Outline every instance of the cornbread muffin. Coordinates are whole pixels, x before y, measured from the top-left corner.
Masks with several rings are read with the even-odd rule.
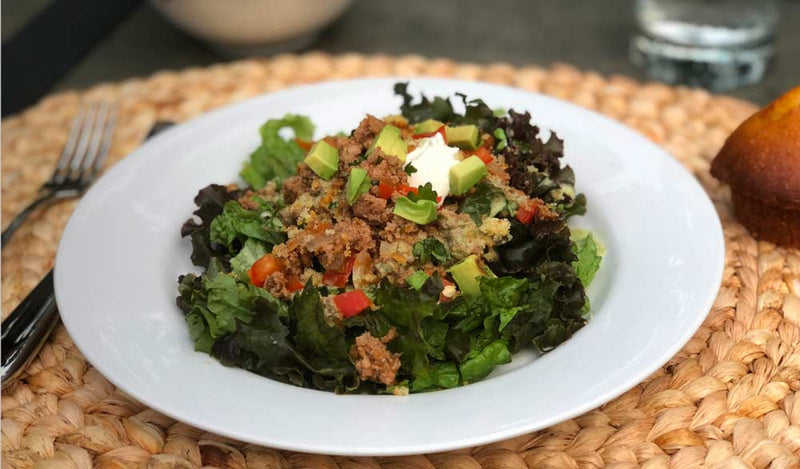
[[[712,163],[711,174],[731,187],[732,198],[736,215],[740,222],[748,228],[755,237],[782,245],[800,248],[800,87],[796,87],[742,123],[729,137]]]

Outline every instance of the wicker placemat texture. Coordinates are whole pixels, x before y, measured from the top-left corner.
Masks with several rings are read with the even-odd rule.
[[[2,124],[2,214],[5,225],[34,195],[35,190],[49,175],[81,99],[106,97],[120,100],[120,115],[108,164],[112,164],[137,147],[156,120],[181,121],[222,105],[297,84],[362,76],[439,76],[488,81],[546,93],[598,111],[630,125],[670,151],[698,177],[714,201],[723,222],[726,241],[726,267],[719,295],[703,326],[679,354],[654,375],[619,398],[591,412],[542,431],[490,445],[439,454],[384,458],[347,458],[285,452],[240,443],[186,426],[148,409],[116,389],[86,362],[63,328],[59,328],[28,371],[25,379],[2,393],[2,467],[85,468],[197,468],[201,466],[227,468],[568,468],[691,468],[798,467],[800,457],[800,252],[757,242],[732,217],[728,192],[708,175],[709,160],[738,123],[755,111],[754,105],[700,91],[657,84],[641,84],[623,77],[605,77],[564,65],[518,68],[503,64],[485,66],[412,56],[398,57],[308,53],[158,74],[151,77],[54,95]],[[43,210],[25,224],[2,253],[2,312],[5,317],[52,265],[59,235],[76,203],[65,203]]]

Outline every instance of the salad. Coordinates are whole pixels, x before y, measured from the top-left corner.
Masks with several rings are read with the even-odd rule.
[[[197,193],[195,215],[182,226],[181,235],[191,241],[193,264],[202,268],[204,273],[180,275],[177,300],[196,348],[225,364],[298,386],[341,393],[412,393],[457,387],[484,379],[496,366],[509,363],[516,352],[528,346],[545,353],[566,340],[587,323],[591,305],[585,291],[600,266],[602,249],[589,232],[571,232],[566,219],[586,212],[586,198],[575,191],[575,176],[571,168],[561,164],[564,144],[553,132],[545,142],[527,112],[493,110],[482,101],[457,94],[464,110],[458,113],[450,98],[412,98],[405,83],[397,83],[394,92],[402,98],[400,114],[378,118],[368,114],[354,130],[314,140],[314,126],[306,116],[290,115],[267,121],[260,129],[261,145],[252,152],[240,173],[245,185],[209,185]]]

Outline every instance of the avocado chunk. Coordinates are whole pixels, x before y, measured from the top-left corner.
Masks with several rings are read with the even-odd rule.
[[[480,145],[480,130],[474,125],[463,125],[465,126],[449,127],[450,126],[445,127],[445,132],[447,139],[449,145],[453,145],[465,150],[476,150]]]
[[[369,191],[370,187],[370,181],[366,170],[361,168],[352,168],[346,185],[346,198],[349,204],[352,205],[356,202],[361,195]]]
[[[433,119],[428,119],[415,125],[414,130],[414,134],[418,134],[436,132],[440,127],[444,125],[443,123]]]
[[[425,272],[421,271],[416,271],[411,275],[406,278],[407,285],[415,290],[420,290],[429,277]]]
[[[390,125],[386,125],[380,132],[371,146],[367,151],[367,157],[377,148],[380,148],[384,154],[394,156],[404,163],[407,153],[407,144],[402,138],[400,129]]]
[[[480,277],[489,276],[494,278],[494,274],[487,268],[479,265],[477,256],[473,254],[465,258],[461,261],[450,268],[449,271],[458,285],[461,293],[470,296],[476,296],[480,294]]]
[[[474,155],[463,160],[450,168],[449,175],[450,193],[457,196],[465,193],[489,173],[486,166],[479,157]]]
[[[429,200],[424,200],[412,201],[406,197],[398,197],[395,201],[395,206],[393,210],[393,214],[423,226],[436,220],[437,216],[437,206],[436,202]]]
[[[321,178],[327,180],[331,178],[338,170],[339,156],[338,150],[322,139],[312,146],[304,160],[304,162]]]

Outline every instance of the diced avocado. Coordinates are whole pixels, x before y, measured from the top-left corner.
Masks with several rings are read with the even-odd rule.
[[[478,156],[473,155],[467,158],[450,168],[449,175],[450,190],[451,194],[458,196],[464,194],[484,177],[488,174],[486,166]]]
[[[356,202],[361,195],[369,191],[370,187],[370,181],[366,170],[361,168],[352,168],[346,185],[346,198],[349,204],[352,205]]]
[[[380,132],[367,152],[368,157],[376,148],[380,148],[384,154],[394,156],[404,162],[407,154],[407,144],[402,138],[400,129],[390,125],[386,125]]]
[[[335,174],[338,169],[339,159],[339,154],[337,149],[322,139],[312,146],[304,160],[304,161],[317,175],[323,179],[328,180]]]
[[[414,134],[429,133],[437,131],[440,127],[444,125],[443,123],[433,119],[428,119],[415,125],[414,130]]]
[[[409,286],[415,290],[420,290],[429,277],[425,272],[421,271],[417,271],[411,275],[406,278],[406,282]]]
[[[458,285],[461,293],[470,296],[476,296],[480,294],[480,277],[487,276],[494,277],[494,274],[487,268],[479,265],[477,256],[473,254],[465,258],[461,261],[450,268],[449,271]]]
[[[453,145],[465,150],[476,150],[480,145],[480,130],[474,125],[463,125],[465,126],[449,127],[450,126],[445,127],[445,132],[447,139],[449,145]]]
[[[503,210],[507,205],[507,201],[505,197],[501,195],[497,195],[492,198],[490,204],[490,208],[488,216],[493,217]]]
[[[395,201],[395,206],[393,210],[393,214],[423,226],[436,220],[437,216],[437,206],[436,202],[429,200],[419,200],[415,202],[406,197],[398,197]]]

